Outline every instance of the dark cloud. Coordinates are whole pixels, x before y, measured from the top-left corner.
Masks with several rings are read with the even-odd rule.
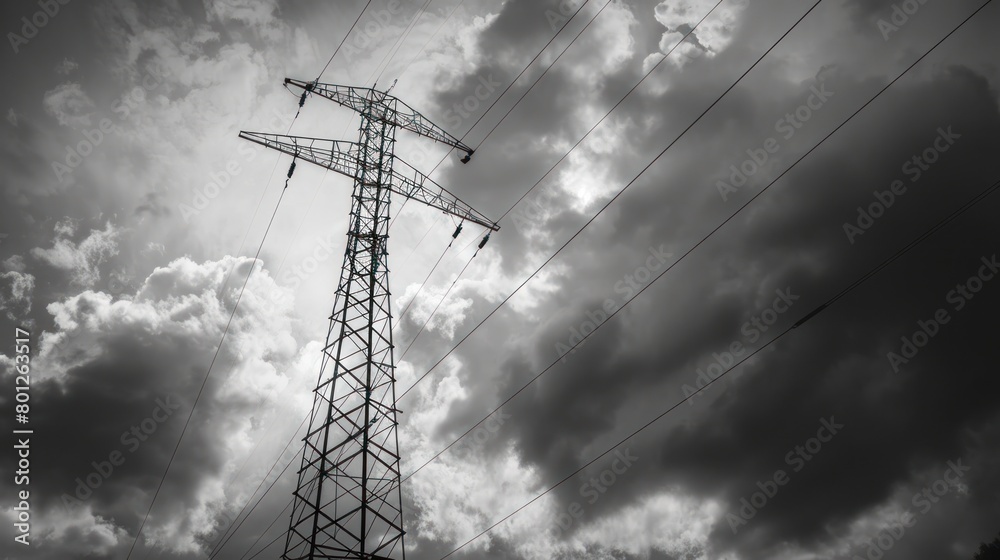
[[[110,520],[133,536],[139,526],[200,387],[233,300],[227,296],[225,306],[213,296],[229,262],[198,264],[181,260],[154,273],[130,300],[118,299],[104,293],[88,291],[48,308],[55,314],[59,330],[34,337],[31,344],[42,352],[35,362],[31,396],[32,456],[31,487],[41,489],[32,501],[37,530],[31,557],[92,558],[88,550],[71,551],[53,528],[65,524],[82,539],[97,539],[116,557],[131,544],[131,537],[111,530]],[[259,371],[242,382],[236,378],[249,357],[233,350],[243,344],[258,344],[251,322],[234,325],[230,349],[223,349],[186,435],[147,527],[158,546],[193,551],[192,533],[206,533],[205,523],[212,521],[221,500],[228,499],[220,490],[230,448],[243,445],[230,436],[246,428],[245,419],[256,417],[258,430],[269,410],[258,408],[260,396],[236,386],[248,381],[255,386],[271,374]],[[266,342],[253,351],[259,360],[262,352],[281,367],[283,349]],[[242,310],[249,318],[281,312],[257,306],[252,302]],[[5,367],[5,379],[13,386],[13,367]],[[251,300],[269,281],[247,291]],[[246,274],[249,262],[236,268],[236,274]],[[14,492],[11,481],[5,481],[7,491]],[[7,419],[7,434],[14,427]]]

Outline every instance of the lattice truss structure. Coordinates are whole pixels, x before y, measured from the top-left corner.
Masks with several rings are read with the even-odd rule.
[[[394,194],[417,201],[494,231],[500,227],[393,154],[396,130],[402,128],[466,152],[463,162],[468,162],[473,150],[396,98],[379,90],[285,79],[286,86],[302,89],[301,105],[309,94],[322,96],[361,114],[360,141],[351,142],[241,131],[240,137],[353,178],[354,182],[345,257],[332,312],[301,462],[283,560],[405,558],[393,348],[387,257],[391,198]]]

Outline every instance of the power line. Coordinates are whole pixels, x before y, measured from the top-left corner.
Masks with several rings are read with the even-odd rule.
[[[769,48],[731,85],[724,92],[671,142],[631,180],[619,191],[554,253],[550,256],[516,288],[509,294],[468,333],[422,375],[405,391],[401,394],[400,400],[449,356],[532,279],[557,256],[631,186],[710,111],[733,89],[793,30],[817,7],[822,0],[817,0],[804,15]]]
[[[766,191],[830,138],[911,70],[968,21],[980,11],[978,10],[933,46],[844,121],[778,176],[741,206],[732,214],[696,243],[652,280],[650,285],[671,270],[758,198],[763,195]],[[409,474],[401,479],[401,483],[408,479],[446,452],[457,443],[521,393],[560,361],[561,357],[553,361],[482,419],[419,467]],[[594,330],[583,339],[585,339],[598,330],[607,323],[644,291],[644,287],[618,309],[609,315],[606,320],[596,325]]]

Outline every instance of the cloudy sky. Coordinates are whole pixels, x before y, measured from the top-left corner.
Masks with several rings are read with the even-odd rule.
[[[408,203],[393,226],[389,254],[395,315],[418,294],[396,327],[398,393],[440,362],[399,402],[402,471],[409,474],[515,394],[494,416],[403,484],[407,555],[414,560],[438,560],[544,492],[543,496],[462,548],[453,558],[779,559],[892,558],[968,559],[1000,530],[1000,382],[996,375],[1000,195],[988,196],[797,328],[788,329],[999,180],[994,150],[1000,147],[1000,69],[996,61],[1000,7],[985,0],[823,0],[796,25],[815,2],[781,0],[540,0],[373,0],[321,78],[325,82],[387,88],[477,149],[468,166],[450,154],[432,177],[484,213],[503,227],[472,260],[481,229],[469,225],[446,253],[455,222],[436,211]],[[300,162],[280,203],[289,158],[237,139],[240,129],[355,140],[358,121],[349,110],[315,96],[300,111],[283,78],[315,79],[365,6],[363,1],[204,0],[5,2],[0,155],[0,333],[4,451],[0,498],[4,559],[126,559],[213,358],[211,373],[131,558],[244,559],[278,538],[259,558],[279,557],[300,445],[286,446],[309,409],[347,228],[350,180]],[[16,478],[15,327],[30,331],[30,483]],[[426,172],[446,155],[443,146],[401,131],[396,153]],[[30,490],[30,546],[17,543],[18,491]],[[698,118],[773,45],[773,50],[705,115]],[[504,90],[561,28],[560,34],[505,94]],[[569,150],[624,97],[624,101],[575,149]],[[718,374],[762,347],[731,374]],[[402,360],[400,355],[426,321],[426,327]],[[214,359],[238,297],[238,310]]]

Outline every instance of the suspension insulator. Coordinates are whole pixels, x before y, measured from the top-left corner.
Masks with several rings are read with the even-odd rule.
[[[291,178],[293,174],[296,167],[296,161],[293,159],[287,174],[287,178]]]
[[[461,232],[463,228],[463,224],[459,224],[453,234],[453,239],[457,238],[458,236]]]
[[[307,97],[310,92],[313,91],[316,82],[310,82],[305,87],[299,101],[299,106],[300,110],[303,107]],[[288,80],[285,81],[288,83]]]
[[[478,247],[478,249],[482,249],[488,241],[490,237],[491,236],[488,232],[484,238],[483,238]]]

